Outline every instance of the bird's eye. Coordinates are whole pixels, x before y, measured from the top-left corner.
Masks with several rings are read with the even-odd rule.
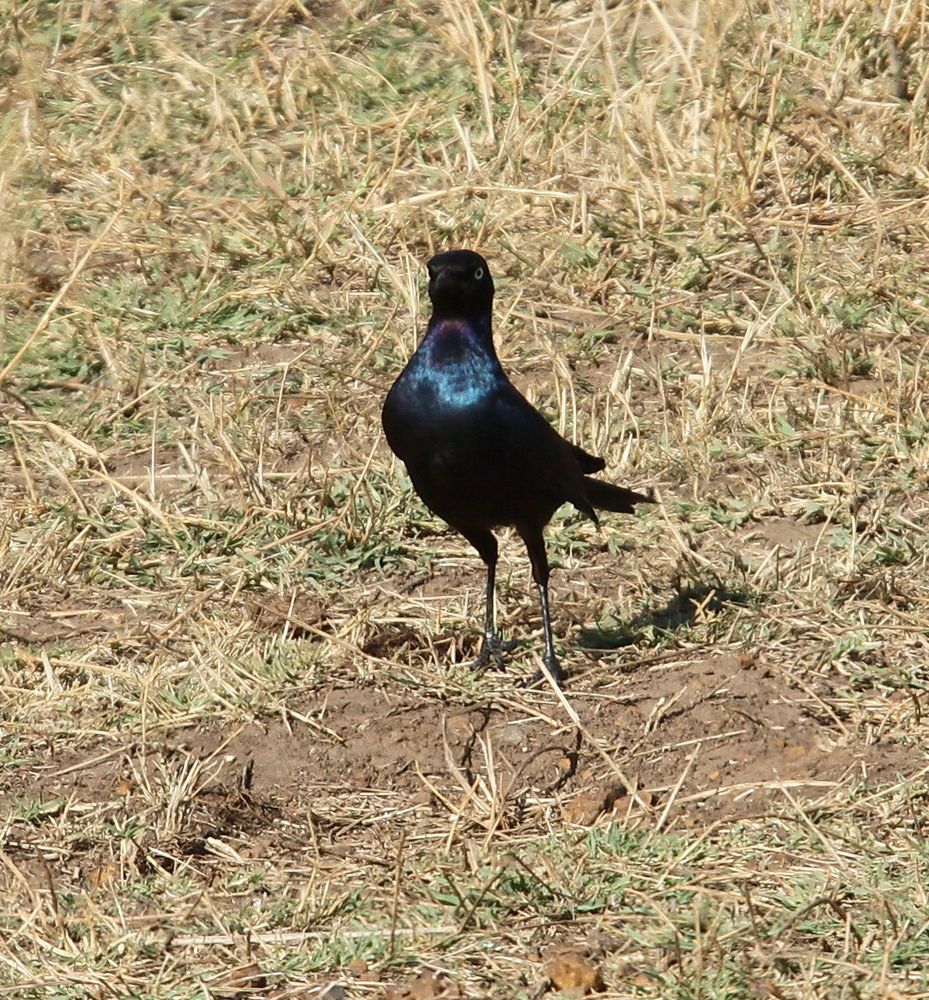
[[[484,275],[484,271],[482,267],[478,267],[474,272],[474,276],[475,280],[481,280]]]

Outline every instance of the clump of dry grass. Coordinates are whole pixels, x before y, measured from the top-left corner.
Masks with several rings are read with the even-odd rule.
[[[421,967],[444,968],[467,995],[535,996],[546,975],[536,952],[568,945],[588,952],[614,996],[927,996],[921,803],[928,787],[919,736],[926,667],[928,413],[924,396],[927,24],[922,5],[672,3],[451,5],[155,2],[114,7],[89,3],[22,4],[3,30],[0,234],[0,681],[2,685],[0,981],[19,996],[297,996],[336,979],[365,996]],[[550,530],[559,629],[574,679],[566,700],[514,689],[515,676],[535,668],[533,642],[516,654],[509,677],[469,676],[481,582],[474,554],[422,508],[380,440],[379,401],[419,336],[422,259],[452,244],[480,247],[498,274],[498,347],[516,382],[569,434],[604,456],[616,480],[659,485],[662,509],[592,529],[566,515]],[[505,548],[500,592],[505,629],[534,639],[537,624],[522,552]],[[566,802],[574,792],[607,779],[621,791],[615,812],[587,830],[570,825]]]

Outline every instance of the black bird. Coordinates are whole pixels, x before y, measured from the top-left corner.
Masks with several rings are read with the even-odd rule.
[[[542,531],[560,505],[569,502],[596,522],[595,508],[624,513],[633,513],[635,504],[652,502],[652,497],[587,476],[604,468],[606,463],[564,439],[509,381],[498,359],[492,338],[493,281],[485,258],[470,250],[453,250],[436,255],[427,264],[433,312],[424,339],[388,393],[381,417],[389,446],[405,464],[416,490],[427,506],[475,546],[487,568],[484,640],[474,669],[483,669],[490,660],[502,667],[503,644],[495,626],[494,601],[498,546],[491,528],[513,526],[526,545],[541,602],[545,642],[544,665],[557,684],[565,678],[554,651],[548,597],[549,568]]]

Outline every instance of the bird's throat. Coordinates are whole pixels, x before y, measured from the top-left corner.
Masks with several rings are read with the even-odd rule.
[[[440,365],[466,361],[475,354],[488,354],[495,357],[489,323],[479,325],[467,319],[441,319],[436,321],[434,317],[428,329],[424,346],[428,345],[431,363]]]
[[[485,330],[477,329],[472,323],[461,320],[442,320],[432,322],[419,352],[421,364],[416,366],[417,379],[430,386],[438,404],[455,408],[472,405],[486,395],[503,375],[493,347],[489,326]]]

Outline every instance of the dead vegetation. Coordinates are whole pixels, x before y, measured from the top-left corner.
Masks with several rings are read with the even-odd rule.
[[[2,26],[0,168],[0,886],[0,985],[21,998],[540,997],[545,994],[662,997],[929,997],[925,833],[929,422],[925,394],[928,17],[924,3],[509,3],[105,3],[24,1]],[[501,624],[522,642],[506,674],[470,675],[482,594],[479,560],[421,506],[380,438],[379,402],[422,329],[422,261],[453,244],[480,248],[498,274],[497,344],[514,381],[568,434],[604,457],[615,480],[659,487],[660,508],[593,528],[565,511],[549,531],[558,632],[572,680],[565,698],[515,684],[538,666],[539,625],[522,548],[506,543],[500,570]]]

